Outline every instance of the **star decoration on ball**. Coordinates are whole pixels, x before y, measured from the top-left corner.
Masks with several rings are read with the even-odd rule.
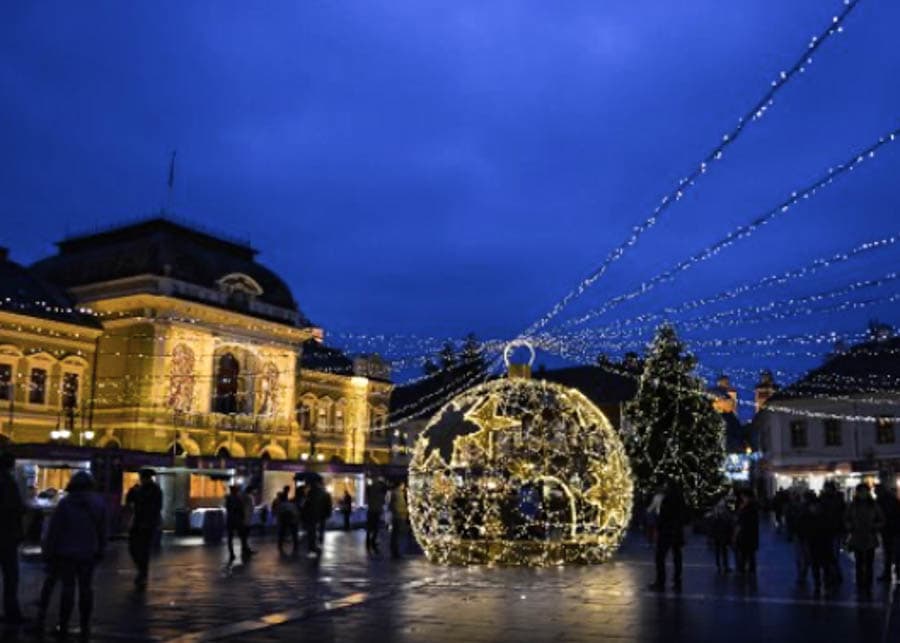
[[[439,410],[415,443],[409,474],[410,517],[416,537],[431,560],[443,564],[496,564],[545,565],[603,562],[618,548],[630,518],[633,490],[629,463],[618,435],[601,411],[576,390],[543,381],[517,378],[492,381],[464,392]]]

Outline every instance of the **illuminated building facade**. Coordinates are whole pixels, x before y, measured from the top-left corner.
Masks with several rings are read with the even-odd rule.
[[[771,393],[765,389],[766,398],[752,423],[759,431],[767,492],[797,486],[818,490],[830,478],[848,491],[862,480],[871,483],[880,481],[893,488],[900,482],[900,438],[898,434],[896,410],[900,397],[900,337],[880,337],[842,350],[792,384]]]
[[[93,316],[79,312],[60,289],[40,280],[26,269],[10,260],[6,249],[0,248],[0,443],[44,441],[54,438],[77,442],[94,436],[89,431],[90,401],[96,341],[103,331],[99,323]]]
[[[283,280],[255,260],[257,252],[247,244],[223,239],[161,217],[101,232],[59,241],[58,252],[26,270],[4,259],[4,270],[15,271],[29,288],[4,287],[8,303],[0,308],[0,386],[6,382],[8,418],[1,423],[3,438],[14,442],[44,442],[53,438],[70,443],[190,456],[298,460],[314,451],[310,431],[300,427],[307,418],[306,400],[314,396],[316,419],[325,411],[320,454],[357,464],[378,448],[367,441],[372,423],[382,416],[390,390],[387,377],[373,378],[351,372],[318,372],[304,365],[303,353],[324,350],[323,333],[304,316]]]

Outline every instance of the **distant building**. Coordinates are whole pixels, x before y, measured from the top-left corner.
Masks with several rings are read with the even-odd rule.
[[[750,481],[754,468],[754,464],[757,458],[758,444],[755,432],[750,424],[742,423],[738,415],[738,391],[730,384],[730,378],[724,374],[720,374],[717,378],[715,386],[709,388],[708,392],[712,400],[712,406],[721,416],[725,425],[725,446],[727,456],[725,466],[726,473],[730,479],[737,481]]]
[[[716,385],[707,390],[713,397],[713,408],[721,414],[736,414],[738,409],[738,391],[730,384],[730,379],[726,374],[722,374],[717,377]]]
[[[863,480],[873,482],[879,478],[894,486],[897,481],[896,472],[900,470],[900,443],[897,438],[897,412],[900,396],[900,338],[886,338],[857,345],[832,355],[825,363],[786,388],[770,393],[771,385],[762,389],[766,398],[753,422],[760,435],[764,471],[769,492],[796,485],[819,489],[826,479],[833,479],[847,488]]]
[[[764,370],[761,374],[759,380],[754,389],[754,395],[755,413],[758,413],[765,405],[768,400],[778,391],[778,387],[774,380],[772,372],[768,370]]]

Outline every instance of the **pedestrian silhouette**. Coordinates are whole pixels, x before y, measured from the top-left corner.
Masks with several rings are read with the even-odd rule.
[[[15,460],[11,453],[2,452],[0,456],[0,524],[0,567],[3,577],[3,590],[4,622],[8,625],[19,625],[24,621],[18,599],[19,568],[18,548],[23,538],[23,526],[24,507],[18,487],[13,476]]]
[[[137,570],[135,585],[140,589],[145,588],[148,580],[150,551],[161,523],[161,515],[163,500],[163,493],[154,480],[155,471],[151,469],[141,469],[140,474],[140,482],[130,489],[126,496],[126,504],[131,509],[132,521],[129,533],[129,551]]]
[[[78,592],[80,621],[80,639],[87,642],[90,638],[90,624],[93,605],[93,574],[95,565],[102,557],[106,546],[107,526],[105,507],[103,501],[94,491],[94,481],[90,474],[80,470],[71,479],[66,489],[67,494],[60,502],[51,517],[42,550],[49,571],[40,595],[38,617],[36,627],[39,634],[43,632],[48,607],[56,580],[62,584],[58,632],[62,638],[68,635],[69,621],[73,610],[76,587]]]
[[[669,481],[660,505],[657,522],[657,538],[655,558],[656,570],[656,581],[650,585],[650,589],[657,591],[665,590],[666,574],[666,567],[665,563],[668,552],[672,552],[674,568],[673,589],[680,590],[682,585],[682,548],[684,544],[684,536],[683,529],[686,522],[686,507],[681,490],[675,482]]]

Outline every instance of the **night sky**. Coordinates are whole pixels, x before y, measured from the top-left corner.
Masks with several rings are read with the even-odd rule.
[[[64,236],[146,216],[165,204],[169,153],[179,150],[172,208],[178,216],[229,236],[248,239],[261,251],[260,260],[285,276],[305,313],[329,333],[367,332],[506,337],[517,335],[596,266],[721,137],[843,6],[841,0],[733,0],[575,2],[310,2],[3,3],[0,9],[1,244],[12,248],[12,259],[27,264],[53,251],[52,243]],[[839,35],[824,45],[809,68],[781,92],[766,117],[749,127],[719,165],[564,316],[596,306],[713,242],[900,124],[899,2],[863,0]],[[605,323],[737,286],[900,231],[900,145],[890,145],[870,162],[750,237],[672,282],[599,319]],[[872,316],[897,324],[900,304],[872,304],[859,311],[687,333],[693,339],[861,331]],[[900,248],[895,246],[821,274],[694,314],[812,293],[888,272],[897,266]],[[697,349],[708,369],[809,368],[816,358],[765,357],[743,348],[729,356],[707,355]],[[899,292],[896,283],[864,293],[879,299]]]

